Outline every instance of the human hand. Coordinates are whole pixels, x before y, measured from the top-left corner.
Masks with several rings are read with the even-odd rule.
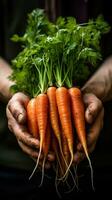
[[[87,142],[88,152],[89,154],[94,151],[96,144],[100,134],[101,128],[102,130],[103,125],[104,109],[102,103],[94,94],[88,93],[86,95],[86,92],[83,96],[84,103],[86,108],[85,113],[85,117],[86,121],[89,126],[89,129],[87,133]],[[74,163],[77,164],[85,158],[86,156],[84,152],[83,148],[80,142],[78,142],[77,147],[76,153],[74,155]]]
[[[11,132],[13,132],[17,139],[19,145],[24,152],[29,155],[32,159],[36,161],[36,160],[38,156],[39,146],[39,141],[32,136],[28,131],[26,121],[27,123],[26,107],[29,101],[29,97],[24,94],[19,92],[19,93],[14,94],[10,100],[9,101],[7,105],[6,112],[8,120],[8,126]],[[49,153],[47,159],[45,166],[46,170],[47,169],[51,167],[51,163],[54,159],[54,155],[51,153]],[[41,156],[40,159],[39,165],[41,166],[42,164],[43,156]]]

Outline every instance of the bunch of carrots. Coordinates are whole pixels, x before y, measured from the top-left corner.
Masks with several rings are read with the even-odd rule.
[[[12,65],[13,71],[10,79],[14,81],[14,85],[10,87],[14,93],[19,91],[27,93],[31,99],[27,105],[28,127],[30,133],[40,141],[40,147],[36,165],[32,173],[31,178],[39,164],[41,154],[45,155],[44,156],[42,167],[42,180],[43,182],[45,164],[49,150],[53,150],[55,154],[56,160],[54,168],[56,171],[56,180],[67,180],[69,173],[74,180],[74,178],[71,172],[71,167],[73,163],[73,156],[76,150],[76,144],[78,139],[82,145],[90,166],[91,172],[91,177],[93,180],[93,172],[90,159],[88,153],[86,135],[85,109],[80,87],[84,84],[99,65],[99,61],[101,61],[102,57],[100,49],[100,43],[101,35],[106,33],[111,29],[104,20],[102,16],[100,16],[95,20],[90,20],[86,23],[82,24],[78,24],[75,18],[71,17],[65,18],[59,17],[55,23],[51,23],[45,15],[44,11],[40,9],[35,9],[32,13],[28,15],[28,24],[25,32],[23,36],[14,35],[12,40],[22,43],[22,50],[12,61]]]
[[[48,88],[46,93],[42,93],[31,99],[28,104],[27,107],[28,127],[31,134],[40,141],[40,147],[37,162],[35,169],[37,168],[41,154],[42,152],[44,156],[42,168],[44,174],[44,167],[47,156],[50,149],[54,151],[56,159],[56,163],[57,169],[56,167],[57,180],[62,180],[66,179],[69,173],[71,173],[70,168],[73,162],[73,157],[75,150],[75,144],[77,139],[81,142],[82,146],[91,166],[87,148],[86,136],[85,117],[85,112],[83,100],[80,88],[74,87],[68,89],[64,86],[57,88],[53,86]],[[77,137],[76,136],[74,130],[77,134]]]

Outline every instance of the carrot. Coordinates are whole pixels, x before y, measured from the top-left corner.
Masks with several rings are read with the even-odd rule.
[[[43,141],[43,152],[45,157],[47,157],[48,151],[49,153],[51,139],[51,131],[50,122],[48,122],[47,125],[46,135],[44,140]]]
[[[51,138],[51,130],[50,123],[48,120],[47,126],[46,135],[44,140],[43,141],[43,149],[42,147],[44,155],[42,167],[42,176],[40,186],[42,185],[44,176],[44,168],[46,159],[50,148]]]
[[[43,144],[45,139],[47,127],[48,113],[48,106],[49,106],[48,102],[48,98],[47,94],[41,93],[43,94],[39,94],[36,98],[36,107],[37,119],[39,131],[40,139],[40,147],[38,156],[37,160],[36,165],[30,177],[30,178],[32,177],[34,173],[37,168],[40,158],[40,156],[42,152]]]
[[[48,88],[47,93],[49,99],[49,104],[50,104],[50,120],[51,120],[51,125],[52,125],[53,132],[54,133],[59,145],[59,151],[61,155],[60,156],[61,158],[58,158],[59,156],[58,157],[56,156],[58,158],[58,161],[59,161],[59,159],[62,161],[60,163],[58,162],[60,166],[61,172],[63,171],[64,174],[64,171],[65,171],[64,168],[66,168],[68,166],[68,161],[66,160],[66,158],[68,159],[67,157],[68,155],[66,156],[63,154],[63,150],[62,150],[62,142],[61,142],[61,138],[63,140],[62,136],[63,137],[62,131],[60,126],[59,113],[58,113],[57,100],[56,100],[56,87],[54,87],[53,86]],[[67,145],[64,145],[65,148]],[[67,154],[68,154],[68,151],[67,151]],[[63,166],[61,166],[62,164]],[[63,141],[64,142],[64,141]],[[65,166],[66,166],[66,167]]]
[[[91,170],[91,175],[92,185],[94,189],[93,182],[93,172],[91,163],[88,152],[87,146],[86,133],[85,116],[85,110],[83,101],[82,94],[80,89],[75,87],[73,87],[68,90],[69,92],[70,97],[71,101],[72,111],[74,123],[77,134],[80,141],[82,145],[87,158],[88,159]]]
[[[56,169],[55,167],[56,173],[56,182],[59,178],[57,177],[61,177],[59,176],[65,172],[63,172],[65,165],[65,161],[63,166],[63,163],[62,165],[64,158],[64,154],[63,157],[61,153],[60,155],[60,149],[58,141],[54,133],[52,133],[52,147],[54,154],[55,152],[56,162]]]
[[[54,134],[52,134],[52,146],[56,156],[57,165],[55,166],[57,167],[56,170],[56,177],[55,182],[56,190],[58,194],[59,197],[61,197],[60,192],[59,194],[58,186],[62,179],[64,183],[64,185],[66,181],[66,186],[70,189],[67,191],[67,187],[65,192],[69,192],[72,190],[70,185],[72,183],[71,181],[73,180],[73,187],[76,186],[77,188],[77,185],[74,177],[71,171],[69,171],[72,179],[70,179],[70,184],[68,182],[67,178],[68,172],[66,176],[65,176],[67,169],[67,167],[69,164],[70,157],[69,152],[68,146],[66,138],[64,134],[62,134],[62,148],[63,154],[64,155],[60,154],[60,149],[58,145],[59,145],[58,141]],[[65,178],[65,179],[63,178],[64,176]],[[66,163],[65,161],[66,159]]]
[[[73,160],[73,132],[72,128],[71,113],[70,107],[69,94],[67,88],[63,87],[61,87],[56,90],[56,97],[58,109],[58,110],[61,124],[63,132],[63,133],[65,136],[67,141],[68,147],[71,157],[69,165],[64,176],[66,176],[67,173],[70,168],[71,165]]]
[[[54,133],[52,135],[52,144],[51,142],[52,148],[55,153],[56,160],[55,160],[56,162],[54,167],[56,168],[54,169],[56,172],[55,182],[55,186],[57,193],[60,199],[61,197],[62,199],[61,193],[59,192],[61,180],[60,176],[61,178],[64,174],[66,170],[66,167],[64,157],[63,157],[61,153],[60,155],[60,149],[58,141]],[[66,181],[66,185],[69,186],[67,181],[68,180],[64,180],[64,184],[65,182]],[[67,153],[68,155],[68,150]]]
[[[50,117],[52,128],[56,137],[58,141],[60,146],[61,146],[61,133],[59,123],[59,118],[57,105],[56,98],[56,87],[49,87],[47,91],[48,99],[49,97],[50,112]]]
[[[59,144],[60,152],[61,153],[63,158],[64,158],[63,152],[62,151],[61,136],[61,130],[59,116],[57,104],[56,97],[56,87],[52,87],[54,86],[50,87],[49,87],[47,91],[47,96],[48,94],[50,109],[49,107],[50,111],[49,109],[50,117],[50,119],[53,132],[55,135]]]
[[[26,110],[27,108],[27,117],[28,129],[32,135],[36,138],[39,138],[39,134],[38,125],[36,118],[36,98],[32,98],[28,103],[27,106]]]
[[[64,157],[68,166],[70,159],[70,155],[68,147],[67,140],[64,134],[62,134],[62,139],[63,143],[62,141],[62,146]],[[66,166],[64,162],[63,163],[63,158],[61,158],[61,160],[63,168],[64,173],[66,170]]]
[[[78,187],[77,182],[75,177],[74,179],[74,176],[71,171],[68,172],[70,173],[65,176],[67,177],[63,176],[61,176],[66,178],[63,180],[65,182],[66,180],[66,184],[69,188],[69,190],[65,192],[69,192],[72,191],[75,186],[78,190]],[[70,159],[70,154],[67,142],[67,140],[64,134],[62,134],[62,139],[63,141],[62,146],[63,152],[67,165],[69,165]],[[63,161],[63,158],[61,158],[62,166],[63,170],[62,174],[64,172],[65,174],[66,170],[66,166]],[[71,179],[70,180],[70,185],[66,179],[69,178],[66,176],[70,175]],[[76,168],[73,168],[75,173],[75,175],[77,175],[75,169]],[[72,185],[72,180],[73,182],[73,187],[71,187]]]
[[[71,101],[72,109],[73,117],[76,130],[77,133],[80,141],[83,147],[86,154],[86,155],[88,154],[87,149],[86,135],[85,120],[85,115],[84,104],[82,98],[81,92],[79,88],[70,88],[69,91]]]

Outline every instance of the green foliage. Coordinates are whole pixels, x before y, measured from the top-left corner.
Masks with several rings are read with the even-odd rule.
[[[82,24],[77,24],[75,18],[71,17],[64,18],[60,17],[57,20],[54,24],[50,22],[44,13],[44,11],[40,9],[35,9],[32,13],[28,14],[28,23],[25,32],[23,36],[13,35],[12,40],[16,42],[21,42],[23,49],[17,56],[17,57],[13,59],[12,64],[13,72],[10,79],[14,81],[15,83],[12,88],[13,92],[22,91],[28,93],[32,97],[36,95],[41,92],[46,92],[47,88],[52,85],[61,86],[71,87],[75,84],[78,84],[80,86],[86,82],[87,80],[96,69],[98,65],[102,58],[100,46],[100,43],[102,35],[103,34],[107,33],[110,29],[109,25],[105,22],[102,16],[100,16],[95,20],[89,20],[88,23]]]

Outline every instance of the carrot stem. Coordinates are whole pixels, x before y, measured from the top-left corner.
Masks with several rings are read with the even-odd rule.
[[[68,90],[64,87],[59,87],[61,88],[57,88],[56,93],[56,97],[58,109],[61,125],[63,130],[63,134],[64,134],[67,140],[68,148],[70,152],[71,156],[71,160],[70,161],[67,169],[63,178],[65,177],[70,169],[71,163],[72,165],[73,157],[73,134],[71,118],[71,114],[69,102],[69,97]]]

